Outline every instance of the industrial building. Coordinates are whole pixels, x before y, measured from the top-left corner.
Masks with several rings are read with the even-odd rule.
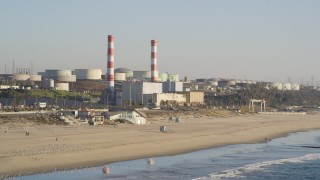
[[[272,88],[274,88],[278,90],[285,90],[283,91],[289,90],[293,90],[297,91],[300,90],[300,84],[296,83],[289,83],[275,82],[271,82],[270,84],[269,82],[269,87]]]
[[[164,93],[175,92],[182,92],[183,90],[183,82],[178,82],[172,81],[174,82],[170,81],[165,81],[167,82],[163,82],[163,91]]]
[[[156,105],[154,106],[158,107],[162,104],[171,105],[184,105],[186,102],[186,98],[184,94],[170,93],[153,93],[155,94],[147,95],[146,94],[147,99],[151,99],[151,104],[149,101],[149,104]]]
[[[138,81],[136,82],[123,82],[122,87],[122,103],[125,104],[129,105],[138,104],[142,104],[146,106],[149,104],[147,103],[152,103],[152,99],[149,96],[155,93],[157,94],[162,93],[162,83],[158,83],[146,82]]]
[[[74,75],[72,74],[72,70],[68,69],[56,70],[51,69],[49,70],[45,70],[45,72],[38,73],[42,75],[43,83],[43,88],[49,89],[53,88],[57,90],[64,90],[69,91],[69,83],[72,82],[76,82],[76,75]]]
[[[204,104],[204,92],[200,91],[191,91],[189,92],[183,92],[183,94],[185,94],[186,99],[186,103],[189,105],[199,105]]]

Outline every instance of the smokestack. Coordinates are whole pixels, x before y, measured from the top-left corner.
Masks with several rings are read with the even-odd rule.
[[[155,40],[151,40],[151,82],[156,82],[156,81],[158,78],[157,63],[157,41]]]
[[[107,89],[110,90],[111,94],[111,97],[113,97],[114,91],[114,39],[113,35],[108,35],[108,48],[107,65],[107,74],[106,78],[107,80]]]

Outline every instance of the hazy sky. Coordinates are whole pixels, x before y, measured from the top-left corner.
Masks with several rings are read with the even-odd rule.
[[[314,75],[314,83],[320,82],[320,0],[314,0],[178,0],[66,0],[0,0],[0,73],[4,73],[5,65],[7,66],[7,72],[11,72],[13,59],[17,67],[29,67],[32,60],[35,72],[42,71],[46,69],[77,68],[100,68],[106,73],[107,34],[115,35],[115,67],[125,67],[135,70],[150,70],[150,39],[158,39],[158,70],[162,72],[179,73],[180,77],[187,76],[191,79],[216,77],[273,81],[287,81],[290,76],[292,82],[311,81],[311,76]]]

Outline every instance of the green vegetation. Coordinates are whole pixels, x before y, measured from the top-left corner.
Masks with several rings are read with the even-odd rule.
[[[92,99],[90,98],[95,98],[100,97],[101,93],[102,92],[90,92],[86,93],[80,92],[74,92],[55,90],[43,90],[39,89],[35,90],[21,90],[10,89],[6,90],[1,90],[0,93],[0,97],[3,98],[51,98],[59,98],[72,100],[85,101]]]

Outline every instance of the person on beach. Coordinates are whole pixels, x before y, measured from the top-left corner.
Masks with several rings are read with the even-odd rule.
[[[110,174],[110,170],[108,166],[105,165],[104,167],[103,165],[102,172],[107,175]]]

